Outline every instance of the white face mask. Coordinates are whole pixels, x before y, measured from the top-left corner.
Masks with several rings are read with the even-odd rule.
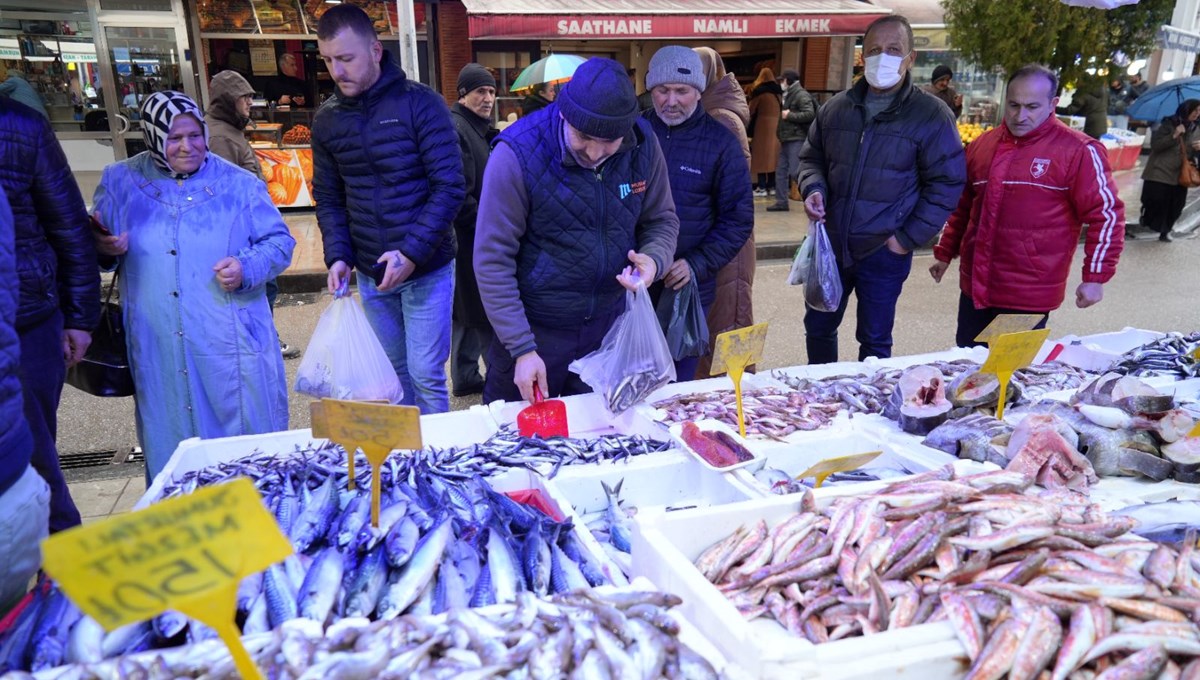
[[[884,53],[866,57],[864,75],[869,84],[876,89],[885,90],[890,89],[901,81],[902,77],[899,69],[906,57],[898,57]]]

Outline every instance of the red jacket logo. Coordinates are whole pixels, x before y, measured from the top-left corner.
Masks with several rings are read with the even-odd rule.
[[[1031,173],[1034,178],[1039,178],[1046,174],[1051,163],[1050,159],[1036,158],[1032,161],[1030,169]]]

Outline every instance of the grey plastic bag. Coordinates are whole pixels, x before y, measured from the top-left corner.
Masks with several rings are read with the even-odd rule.
[[[836,257],[822,220],[814,223],[810,228],[809,240],[813,241],[812,259],[805,288],[805,302],[810,309],[823,312],[834,312],[839,308],[843,293],[843,289]]]
[[[656,312],[663,329],[673,359],[677,361],[694,356],[702,356],[708,351],[709,341],[709,331],[699,295],[698,285],[694,277],[678,291],[665,286],[657,305]]]

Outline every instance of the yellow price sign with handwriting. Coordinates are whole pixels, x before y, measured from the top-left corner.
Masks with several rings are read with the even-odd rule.
[[[1045,314],[1000,314],[994,318],[992,322],[974,339],[975,342],[986,343],[990,344],[993,338],[1003,335],[1033,330],[1045,318]]]
[[[746,437],[741,382],[746,367],[756,363],[761,360],[765,346],[768,324],[762,323],[719,334],[715,343],[713,362],[710,375],[717,375],[727,372],[734,385],[738,415],[739,431],[742,437]]]
[[[816,486],[820,487],[828,476],[835,473],[855,470],[871,462],[884,452],[882,450],[825,459],[820,461],[796,476],[797,481],[812,477],[816,479]]]
[[[422,447],[419,409],[411,406],[400,406],[329,399],[323,399],[324,429],[329,439],[341,445],[347,452],[349,473],[353,482],[353,461],[356,449],[362,450],[372,467],[372,497],[371,514],[373,526],[378,526],[381,495],[381,482],[378,471],[392,450],[399,449],[418,449]]]
[[[236,590],[242,578],[283,560],[294,551],[249,479],[240,478],[230,482],[200,489],[189,495],[168,499],[147,508],[54,534],[42,543],[44,567],[79,608],[109,630],[156,616],[167,610],[175,610],[213,627],[227,644],[243,678],[261,677],[241,643],[234,621]]]
[[[1007,388],[1013,374],[1016,370],[1029,365],[1041,350],[1049,333],[1049,328],[1000,335],[992,339],[988,357],[980,371],[996,375],[999,382],[999,399],[996,417],[1002,419],[1007,396]]]

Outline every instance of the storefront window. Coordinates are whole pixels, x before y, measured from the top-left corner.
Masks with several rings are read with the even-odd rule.
[[[979,67],[963,58],[960,52],[951,48],[947,31],[943,29],[914,29],[914,39],[917,57],[912,71],[913,83],[919,86],[930,84],[933,71],[937,66],[943,64],[951,68],[953,75],[952,85],[963,97],[963,121],[991,125],[998,124],[1002,111],[1001,102],[1004,90],[1004,79],[1002,75]]]
[[[532,63],[533,58],[530,51],[485,52],[481,51],[476,53],[476,62],[492,70],[497,80],[497,101],[493,114],[497,122],[510,122],[520,115],[523,94],[514,94],[509,90],[522,71]]]

